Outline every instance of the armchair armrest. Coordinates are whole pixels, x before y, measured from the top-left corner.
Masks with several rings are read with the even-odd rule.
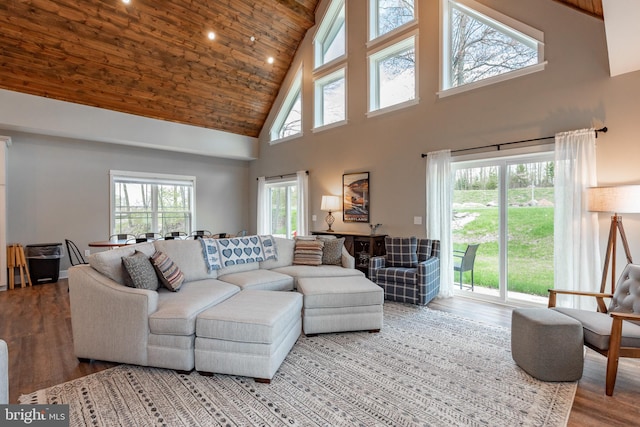
[[[374,256],[369,259],[369,279],[376,282],[377,270],[382,268],[386,268],[386,256]]]
[[[418,264],[418,280],[420,292],[426,296],[426,302],[428,302],[435,297],[439,293],[440,281],[440,259],[437,257],[431,257],[423,261]]]
[[[558,294],[565,295],[586,296],[595,297],[597,302],[598,307],[598,311],[603,313],[607,313],[607,308],[604,302],[604,298],[611,298],[613,295],[609,293],[588,292],[582,291],[560,290],[553,289],[548,289],[549,295],[548,307],[551,308],[556,306],[556,298]]]
[[[611,312],[608,314],[615,319],[618,318],[622,320],[636,321],[640,321],[640,314],[631,313]]]

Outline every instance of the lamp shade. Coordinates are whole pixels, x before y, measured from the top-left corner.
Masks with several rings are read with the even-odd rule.
[[[588,205],[588,210],[594,212],[627,213],[640,213],[640,185],[626,185],[622,186],[600,187],[592,187],[587,189]]]
[[[331,212],[334,211],[338,211],[340,207],[340,201],[338,196],[328,195],[323,195],[322,197],[321,208],[322,211],[327,211]]]

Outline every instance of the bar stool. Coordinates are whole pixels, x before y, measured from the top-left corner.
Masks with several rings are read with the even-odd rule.
[[[18,268],[19,270],[21,282],[21,287],[32,286],[32,284],[29,271],[27,267],[23,246],[19,244],[11,244],[7,246],[7,267],[9,271],[9,289],[14,289],[15,285],[15,272],[14,268]],[[26,274],[27,281],[25,284],[25,272]]]

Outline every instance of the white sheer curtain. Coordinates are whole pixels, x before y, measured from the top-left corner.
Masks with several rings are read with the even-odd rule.
[[[554,267],[554,288],[581,291],[598,292],[602,270],[600,250],[597,213],[587,211],[586,188],[597,186],[595,144],[595,129],[583,129],[569,132],[557,133],[555,139],[555,170]],[[557,305],[592,310],[596,308],[594,298],[559,296]]]
[[[308,217],[309,208],[308,205],[308,176],[307,171],[298,171],[296,174],[297,178],[298,194],[297,226],[298,224],[297,235],[300,236],[304,236],[309,234]]]
[[[266,235],[271,233],[268,214],[269,210],[267,194],[266,183],[266,178],[263,176],[258,177],[257,206],[257,235]]]
[[[453,261],[451,224],[452,220],[452,192],[451,159],[450,150],[440,150],[442,151],[429,152],[427,156],[426,179],[426,224],[427,238],[440,240],[440,290],[438,298],[447,298],[453,296]]]

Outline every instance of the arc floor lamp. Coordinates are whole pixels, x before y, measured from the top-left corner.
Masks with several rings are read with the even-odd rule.
[[[616,264],[617,234],[619,231],[628,264],[632,262],[632,258],[630,252],[620,213],[640,213],[640,185],[625,185],[623,186],[599,187],[593,187],[588,189],[588,210],[594,212],[605,212],[612,213],[609,235],[606,253],[601,282],[600,292],[604,294],[609,264],[611,261],[611,293],[615,292],[616,274],[615,262]]]

